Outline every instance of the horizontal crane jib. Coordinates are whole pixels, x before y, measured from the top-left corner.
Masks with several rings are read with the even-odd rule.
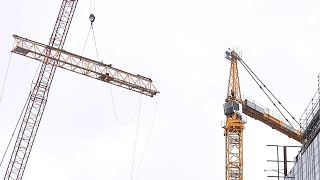
[[[59,49],[21,37],[14,35],[13,36],[15,39],[15,44],[12,52],[17,54],[31,58],[42,62],[56,65],[58,67],[77,73],[96,79],[130,90],[152,97],[159,93],[153,84],[151,79],[140,75],[137,75],[115,68],[110,64],[106,64],[93,60]]]
[[[260,121],[274,129],[275,129],[293,139],[301,143],[302,140],[301,135],[301,131],[294,128],[288,125],[284,122],[273,116],[267,111],[265,109],[246,99],[245,99],[242,105],[242,109],[243,113],[255,119]]]

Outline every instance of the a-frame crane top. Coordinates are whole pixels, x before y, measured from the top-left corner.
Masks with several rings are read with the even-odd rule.
[[[238,55],[236,51],[234,50],[230,51],[232,52],[226,51],[226,59],[230,60],[230,64],[231,62],[229,77],[227,95],[226,102],[233,101],[240,103],[242,102],[241,97],[240,84],[238,70],[238,66],[237,61]]]

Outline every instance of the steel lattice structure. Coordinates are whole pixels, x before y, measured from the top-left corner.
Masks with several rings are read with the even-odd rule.
[[[226,180],[242,180],[243,178],[243,127],[239,126],[239,129],[235,128],[236,127],[230,128],[230,127],[225,129],[226,147]]]
[[[230,60],[231,64],[228,84],[228,88],[226,102],[224,105],[224,112],[226,116],[226,122],[224,126],[225,131],[224,132],[225,137],[226,155],[226,160],[225,164],[226,168],[226,180],[243,180],[243,139],[244,121],[242,121],[242,117],[239,112],[239,104],[242,104],[240,89],[240,83],[239,79],[237,62],[238,60],[238,54],[234,50],[230,52],[226,51],[226,58]]]
[[[268,109],[258,105],[254,101],[250,101],[246,99],[242,100],[240,89],[240,84],[237,63],[239,60],[262,90],[262,87],[266,87],[260,80],[244,62],[237,51],[228,49],[230,50],[225,52],[226,56],[226,59],[230,60],[231,64],[228,85],[227,97],[225,100],[224,109],[224,113],[226,116],[226,121],[223,127],[224,128],[226,155],[225,163],[226,173],[226,180],[243,180],[243,137],[244,125],[247,121],[242,117],[242,113],[243,113],[261,122],[291,138],[301,143],[303,139],[301,130],[297,129],[290,124],[290,122],[286,123],[285,120],[277,116]],[[239,106],[242,105],[242,108]],[[261,83],[260,85],[258,81]]]
[[[23,111],[22,121],[21,125],[14,147],[6,172],[4,179],[7,180],[21,180],[23,176],[34,141],[38,130],[45,107],[47,102],[50,86],[55,73],[56,67],[54,63],[42,63],[42,65],[36,82],[34,83],[27,101],[26,103],[26,107]],[[63,0],[54,28],[54,29],[49,41],[49,45],[62,50],[77,4],[79,0]],[[50,53],[49,51],[46,53]]]
[[[113,67],[110,65],[95,61],[72,53],[49,46],[24,38],[14,35],[15,40],[15,44],[12,52],[21,55],[49,64],[53,64],[58,67],[74,72],[96,79],[127,89],[133,91],[146,95],[151,97],[159,93],[153,84],[151,79],[143,76],[130,73],[124,71]]]
[[[113,67],[109,65],[99,62],[62,50],[76,7],[78,0],[63,0],[55,26],[48,45],[46,45],[14,35],[15,41],[15,45],[12,52],[21,55],[37,60],[41,61],[42,65],[37,80],[34,84],[26,103],[26,107],[23,111],[23,117],[21,125],[5,176],[5,180],[21,180],[39,127],[48,97],[50,87],[57,67],[58,67],[102,81],[133,91],[152,97],[158,93],[159,93],[154,86],[151,79],[140,75],[135,75]]]

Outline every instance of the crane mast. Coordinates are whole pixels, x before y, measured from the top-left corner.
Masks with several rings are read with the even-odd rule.
[[[26,103],[26,107],[23,111],[22,121],[16,141],[10,159],[5,175],[4,180],[21,180],[23,176],[26,166],[41,120],[47,101],[50,87],[55,73],[56,69],[55,63],[46,63],[47,57],[42,64],[37,80],[33,85],[30,93]],[[49,42],[49,46],[56,47],[54,48],[62,49],[64,45],[68,32],[71,23],[78,1],[79,0],[63,0],[55,25],[51,36]],[[46,52],[50,54],[50,51]]]
[[[226,156],[225,162],[226,174],[226,180],[243,180],[243,138],[244,122],[241,115],[238,111],[239,111],[239,106],[242,102],[241,97],[240,86],[237,63],[238,59],[238,55],[236,51],[232,50],[224,52],[226,53],[226,59],[230,60],[231,64],[228,85],[227,97],[225,100],[224,109],[224,113],[226,116],[226,121],[224,127],[225,144],[226,152],[225,150]]]

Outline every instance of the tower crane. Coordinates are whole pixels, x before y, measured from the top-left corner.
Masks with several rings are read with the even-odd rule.
[[[240,85],[238,71],[236,51],[231,51],[228,57],[231,62],[230,72],[228,84],[228,91],[227,97],[225,100],[224,109],[224,113],[226,116],[226,122],[224,126],[225,131],[224,132],[225,139],[226,145],[226,180],[243,180],[243,139],[244,121],[242,120],[242,116],[239,112],[239,106],[242,102],[240,89]]]
[[[23,176],[28,160],[42,117],[46,105],[51,84],[57,67],[61,68],[90,77],[102,81],[136,92],[146,95],[151,97],[159,93],[152,83],[151,79],[140,75],[136,75],[113,67],[109,65],[74,54],[63,50],[63,46],[66,39],[71,22],[78,2],[78,0],[63,0],[50,40],[48,45],[43,44],[14,35],[15,45],[11,52],[37,60],[42,62],[40,71],[36,82],[32,84],[32,88],[26,103],[26,107],[23,111],[22,121],[14,147],[7,168],[5,175],[4,180],[21,180]]]
[[[237,62],[240,61],[242,65],[244,65],[246,69],[248,68],[239,55],[239,53],[234,50],[229,49],[229,50],[225,52],[226,57],[225,58],[229,60],[231,64],[228,84],[227,97],[224,104],[224,113],[226,116],[226,120],[223,126],[224,130],[225,142],[225,157],[226,157],[225,161],[226,175],[225,173],[226,180],[243,180],[243,137],[244,125],[246,122],[244,117],[243,119],[242,113],[251,117],[265,124],[291,138],[301,143],[303,141],[302,136],[301,130],[294,128],[288,120],[289,124],[280,119],[275,117],[266,109],[246,99],[242,100],[240,89],[240,83],[239,79],[238,66]],[[263,87],[259,85],[261,89]]]

